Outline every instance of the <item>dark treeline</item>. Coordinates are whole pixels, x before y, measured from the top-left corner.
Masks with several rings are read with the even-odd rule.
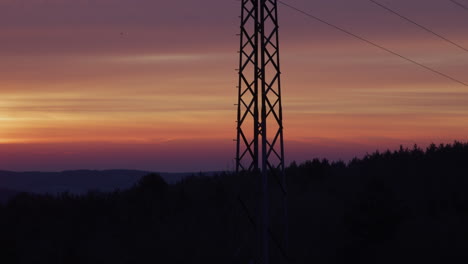
[[[290,237],[289,254],[292,263],[451,263],[468,260],[468,143],[455,143],[449,145],[431,146],[424,150],[417,147],[390,152],[376,153],[347,163],[315,160],[298,165],[294,163],[287,168]],[[45,195],[21,194],[0,207],[0,263],[70,263],[246,263],[251,259],[255,217],[256,213],[258,178],[248,174],[238,175],[225,174],[212,177],[191,177],[171,186],[155,174],[143,177],[132,189],[110,193],[90,192],[86,195],[61,194],[57,196]]]

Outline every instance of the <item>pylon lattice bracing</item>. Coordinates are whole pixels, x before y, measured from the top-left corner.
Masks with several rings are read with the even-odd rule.
[[[270,264],[270,256],[277,256],[269,250],[269,242],[273,240],[278,248],[277,252],[282,251],[285,258],[288,237],[285,171],[281,90],[281,79],[279,45],[278,9],[276,0],[242,0],[240,35],[240,49],[238,95],[236,172],[246,171],[261,175],[260,191],[261,195],[258,237],[259,237],[258,258],[264,264]],[[270,188],[270,178],[278,183],[280,195],[276,195],[274,190]],[[271,215],[278,215],[278,207],[282,207],[283,220],[272,219]],[[274,230],[278,224],[282,226],[282,235],[275,234]]]
[[[236,167],[237,171],[275,170],[280,172],[284,171],[284,154],[281,88],[281,77],[279,55],[279,44],[277,10],[276,0],[242,0],[240,44],[239,84],[237,130],[237,146]]]

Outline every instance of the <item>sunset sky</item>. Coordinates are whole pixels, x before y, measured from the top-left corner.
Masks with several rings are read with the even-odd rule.
[[[234,165],[237,73],[240,1],[230,0],[193,0],[171,1],[149,0],[0,0],[0,169],[21,171],[38,170],[55,171],[73,169],[137,169],[172,172],[190,171],[232,170]],[[401,145],[407,146],[468,140],[468,87],[458,84],[315,21],[284,6],[279,5],[285,135],[287,163],[293,160],[301,161],[315,157],[346,160],[375,150],[396,149]],[[443,41],[366,0],[283,0],[289,3],[416,61],[468,83],[468,53]],[[447,0],[379,0],[397,11],[468,49],[468,11]],[[467,5],[468,0],[457,0]]]

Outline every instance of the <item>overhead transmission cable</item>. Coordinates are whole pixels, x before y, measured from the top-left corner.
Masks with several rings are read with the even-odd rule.
[[[345,29],[335,25],[325,20],[311,14],[296,7],[284,2],[281,0],[276,0],[281,4],[306,16],[327,25],[346,34],[358,39],[369,44],[398,57],[432,72],[452,81],[464,86],[468,86],[468,84],[455,78],[448,75],[416,61],[412,59],[406,57],[396,52],[382,46],[365,38],[360,36]]]
[[[468,10],[468,6],[461,3],[457,1],[453,0],[448,0],[450,1],[456,5],[466,10],[467,12]]]
[[[407,21],[430,33],[454,46],[461,49],[466,52],[468,52],[468,49],[450,40],[443,36],[424,26],[402,15],[396,11],[374,0],[369,0],[369,1],[382,8],[390,12]]]

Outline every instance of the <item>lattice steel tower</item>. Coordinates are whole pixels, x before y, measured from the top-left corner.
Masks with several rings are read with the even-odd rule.
[[[270,179],[277,182],[284,200],[284,215],[286,219],[286,195],[284,166],[285,168],[281,92],[281,86],[278,26],[278,12],[276,0],[241,0],[242,4],[240,35],[240,52],[238,95],[236,171],[247,171],[261,174],[261,185],[260,228],[261,251],[260,256],[263,264],[268,264],[270,254],[268,245],[271,238],[271,230],[270,225],[272,212],[269,212],[273,202],[270,190]],[[287,227],[282,237],[287,238]]]

